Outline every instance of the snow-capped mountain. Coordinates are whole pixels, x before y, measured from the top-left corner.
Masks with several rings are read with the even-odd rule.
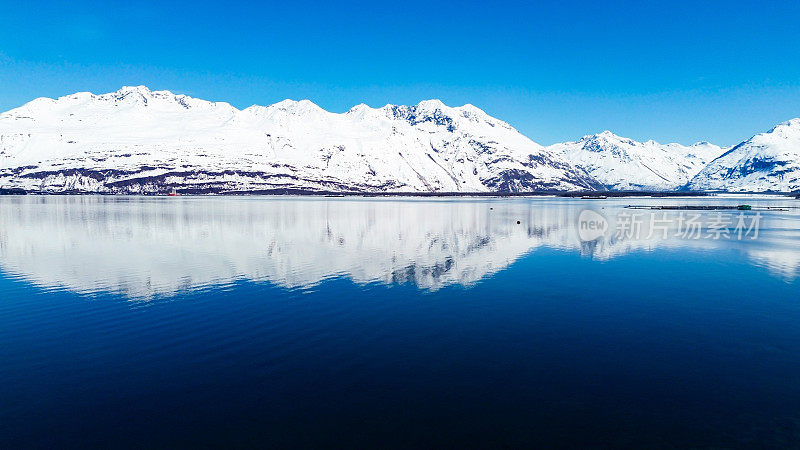
[[[710,163],[688,183],[687,188],[697,190],[718,190],[748,192],[760,192],[771,191],[786,192],[800,190],[800,118],[796,118],[780,124],[767,132],[756,135],[732,148],[724,154]]]
[[[601,133],[582,137],[579,141],[555,144],[547,148],[554,153],[561,153],[571,162],[585,169],[589,174],[612,190],[650,190],[654,191],[675,190],[684,185],[702,169],[709,162],[725,151],[718,146],[703,141],[687,147],[676,143],[660,144],[652,140],[641,142],[618,136],[607,130]]]
[[[411,106],[388,105],[377,109],[361,104],[342,114],[329,113],[311,102],[286,100],[266,107],[254,105],[241,111],[228,104],[211,102],[139,86],[101,95],[80,93],[55,99],[42,98],[0,115],[0,188],[17,188],[37,192],[161,193],[172,191],[219,193],[298,190],[392,192],[458,192],[604,189],[602,185],[563,157],[528,139],[508,124],[471,105],[453,108],[433,99]]]
[[[287,100],[268,106],[253,106],[240,110],[226,103],[207,101],[138,86],[100,95],[79,93],[55,99],[40,98],[0,115],[0,189],[20,189],[31,192],[166,193],[170,191],[208,193],[316,191],[321,192],[503,192],[606,190],[665,190],[792,191],[800,189],[800,118],[785,122],[734,147],[724,148],[705,142],[688,146],[634,141],[606,131],[574,141],[543,147],[524,136],[508,124],[473,106],[449,107],[437,100],[426,100],[412,106],[387,105],[379,109],[360,104],[341,114],[328,112],[308,100]]]

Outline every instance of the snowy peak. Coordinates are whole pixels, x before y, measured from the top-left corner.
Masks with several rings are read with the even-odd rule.
[[[758,134],[734,147],[710,163],[695,177],[687,185],[688,189],[705,190],[719,190],[749,192],[792,192],[800,189],[800,119],[796,118],[777,125],[767,132]]]
[[[347,113],[350,114],[361,114],[367,112],[373,112],[377,111],[377,110],[363,103],[359,103],[361,104],[356,105],[349,109]]]
[[[581,138],[576,144],[580,143],[585,150],[590,151],[599,152],[606,151],[610,149],[623,149],[625,145],[634,146],[642,143],[638,143],[630,139],[619,136],[607,130],[603,131],[603,132],[591,135],[587,135]]]
[[[471,104],[468,103],[455,109],[459,110],[468,115],[472,115],[489,116],[483,110]]]
[[[473,129],[477,126],[503,129],[516,133],[517,131],[507,123],[490,116],[480,109],[470,104],[466,104],[460,107],[452,107],[448,106],[438,99],[422,100],[416,105],[409,106],[401,105],[386,105],[382,109],[387,117],[406,121],[413,126],[421,126],[425,127],[435,126],[442,127],[450,132],[454,132],[460,128]]]
[[[98,96],[92,96],[104,101],[126,105],[146,107],[179,107],[185,109],[189,109],[198,108],[203,109],[218,108],[230,111],[237,110],[229,104],[224,102],[212,102],[196,98],[182,94],[176,94],[166,90],[152,91],[145,86],[125,86],[115,92]]]
[[[332,116],[337,114],[329,112],[307,99],[299,100],[287,99],[267,106],[253,105],[241,111],[224,102],[212,102],[164,90],[153,91],[146,86],[124,86],[116,91],[103,94],[95,94],[88,92],[81,92],[53,99],[49,98],[38,98],[20,107],[2,114],[2,116],[14,115],[29,118],[49,111],[53,114],[64,114],[66,109],[94,108],[98,105],[132,109],[143,108],[156,108],[165,110],[218,109],[229,114],[242,113],[246,116],[262,117],[280,115],[286,115],[298,118],[309,116],[318,118],[328,115]],[[388,104],[381,108],[372,108],[365,104],[356,105],[344,114],[358,120],[383,116],[393,120],[403,120],[414,126],[424,124],[442,126],[453,132],[461,123],[483,124],[513,130],[510,125],[492,117],[470,103],[460,107],[450,107],[437,99],[428,99],[411,106]],[[73,109],[68,114],[76,114]]]
[[[150,100],[154,99],[153,92],[144,86],[125,86],[115,92],[101,95],[98,98],[103,101],[107,101],[129,105],[136,105],[147,106]],[[172,98],[174,98],[173,93],[166,93]],[[163,99],[167,96],[158,96]]]
[[[151,96],[153,92],[147,87],[142,85],[137,86],[124,86],[112,94],[110,95],[125,96],[131,95],[146,96]],[[161,91],[164,92],[169,92],[167,91]]]
[[[800,118],[794,118],[789,120],[788,120],[777,125],[772,129],[774,130],[778,128],[790,128],[800,130]]]
[[[309,100],[305,99],[297,101],[290,99],[286,99],[284,100],[268,106],[267,108],[289,111],[294,114],[300,114],[313,111],[315,112],[323,109]]]
[[[766,147],[772,144],[780,146],[787,141],[791,141],[800,139],[800,118],[795,118],[778,124],[769,130],[755,135],[749,139],[733,147],[731,152],[741,147],[745,147],[749,146],[758,145]]]
[[[760,134],[763,135],[773,135],[780,139],[797,139],[800,135],[800,118],[795,118],[781,123],[772,128],[769,132]]]
[[[439,112],[446,109],[449,110],[452,108],[447,107],[441,100],[435,99],[431,99],[425,100],[419,102],[414,108],[417,112],[424,113],[431,113]]]
[[[1,115],[32,116],[57,115],[76,116],[81,115],[83,111],[107,114],[111,111],[149,109],[153,108],[168,111],[176,111],[196,109],[204,110],[215,109],[228,113],[232,113],[237,110],[226,102],[211,102],[164,90],[160,91],[152,91],[145,86],[125,86],[116,91],[98,95],[88,92],[81,92],[53,99],[47,98],[39,98]]]
[[[722,153],[722,149],[711,144],[700,147],[686,147],[679,144],[668,144],[664,145],[652,140],[641,142],[619,136],[607,130],[600,133],[585,136],[578,141],[552,145],[548,149],[561,153],[571,162],[583,168],[592,176],[610,189],[619,190],[653,190],[657,191],[678,189],[702,169],[706,163]]]
[[[621,140],[625,139],[621,137],[608,130],[603,130],[605,131],[591,135],[584,136],[583,140]]]

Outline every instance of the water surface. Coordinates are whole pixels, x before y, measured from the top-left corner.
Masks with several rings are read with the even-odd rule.
[[[196,198],[86,197],[0,197],[0,444],[4,446],[239,446],[314,447],[509,446],[652,447],[788,447],[800,445],[800,203],[778,198],[632,199],[585,200],[550,198],[520,199]],[[753,211],[656,211],[624,208],[629,205],[743,204],[753,205]],[[587,209],[606,220],[611,228],[595,240],[581,240],[580,219]],[[704,226],[698,237],[685,232],[689,218]],[[727,233],[715,237],[712,224],[721,220]],[[622,229],[633,214],[639,231]],[[735,232],[738,219],[750,225],[759,225]]]

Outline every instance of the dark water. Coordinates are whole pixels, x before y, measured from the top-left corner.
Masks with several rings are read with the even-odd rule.
[[[800,213],[797,201],[775,199],[583,200],[569,199],[391,200],[264,198],[0,197],[0,447],[296,447],[497,447],[798,448],[800,440]],[[651,211],[623,209],[626,204],[752,204],[755,210],[741,213],[750,225],[758,214],[758,235],[680,237],[679,212],[669,212],[670,230],[647,237]],[[581,242],[578,217],[587,207],[609,220],[613,228],[595,241]],[[644,215],[643,235],[617,234],[621,216],[637,211]],[[702,211],[700,221],[707,225],[722,213]],[[739,212],[724,211],[733,231]]]

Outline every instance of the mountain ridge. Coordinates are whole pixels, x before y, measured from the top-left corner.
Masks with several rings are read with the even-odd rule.
[[[161,193],[173,189],[212,193],[287,190],[363,192],[517,192],[521,191],[602,189],[599,183],[558,155],[552,155],[503,121],[495,119],[472,105],[452,108],[437,100],[427,100],[411,106],[388,105],[378,109],[361,106],[344,113],[329,113],[309,100],[285,100],[269,106],[253,106],[240,110],[225,102],[212,102],[141,87],[126,87],[108,94],[79,93],[54,99],[38,99],[0,115],[0,187],[46,192]]]
[[[686,184],[686,189],[703,190],[717,190],[747,192],[794,192],[800,190],[800,118],[794,118],[780,123],[768,131],[757,134],[730,149],[711,162]]]
[[[800,119],[791,119],[734,147],[721,147],[703,141],[687,146],[629,139],[605,130],[574,141],[543,146],[523,135],[511,125],[468,103],[453,108],[434,98],[411,105],[387,105],[375,108],[361,103],[342,113],[329,112],[307,99],[283,101],[239,109],[226,102],[214,102],[143,86],[124,86],[117,91],[103,94],[81,92],[53,99],[42,97],[0,114],[0,188],[35,192],[164,193],[172,190],[203,193],[237,193],[283,191],[392,193],[411,192],[514,192],[557,191],[795,190],[800,189],[800,168],[790,163],[800,145]],[[757,152],[737,157],[755,159],[746,170],[709,171],[718,166],[730,169],[732,154],[761,135],[761,146],[790,145],[773,166],[765,165]],[[756,172],[759,183],[751,181]]]
[[[641,142],[619,136],[605,129],[603,132],[584,136],[577,141],[554,144],[547,148],[565,154],[569,160],[584,168],[587,172],[611,190],[641,190],[660,191],[675,190],[684,185],[708,163],[723,152],[723,148],[706,142],[685,146],[676,143],[660,144],[653,140]]]

